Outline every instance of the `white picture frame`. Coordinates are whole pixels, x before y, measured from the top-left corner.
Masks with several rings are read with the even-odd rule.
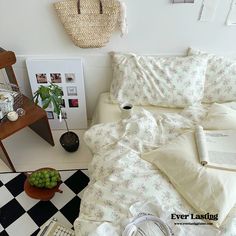
[[[87,117],[84,84],[83,69],[82,58],[34,58],[30,57],[32,58],[27,58],[26,63],[27,68],[31,87],[33,95],[37,91],[41,84],[45,86],[50,85],[50,83],[54,83],[61,87],[63,91],[63,101],[62,116],[66,118],[70,130],[77,129],[87,129]],[[48,116],[49,122],[51,129],[66,129],[64,122],[60,122],[59,118],[53,111],[53,107],[50,105],[46,110]],[[42,106],[41,102],[38,104]]]

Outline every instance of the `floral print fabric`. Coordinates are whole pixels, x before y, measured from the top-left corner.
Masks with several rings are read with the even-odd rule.
[[[196,213],[180,195],[162,172],[153,165],[140,158],[141,154],[155,149],[180,135],[190,129],[194,129],[195,125],[204,119],[207,114],[208,109],[201,106],[186,108],[178,114],[168,113],[163,114],[151,113],[143,109],[140,110],[127,119],[121,120],[117,122],[100,124],[91,127],[85,134],[84,139],[86,143],[93,152],[94,156],[89,168],[90,182],[85,191],[82,199],[79,218],[75,221],[74,225],[77,235],[84,236],[120,236],[125,224],[134,216],[132,212],[139,211],[138,203],[154,202],[157,208],[162,208],[164,212],[181,212],[184,214]],[[185,229],[184,226],[174,226],[175,232],[182,232],[181,236],[191,235],[195,235],[196,231],[195,227]],[[205,233],[201,235],[216,235],[214,227],[199,226],[197,228]],[[143,206],[141,203],[140,212]]]
[[[206,73],[205,85],[204,92],[204,96],[202,102],[208,103],[219,102],[224,102],[236,100],[236,61],[228,59],[211,54],[206,53],[201,51],[190,48],[188,52],[189,55],[204,55],[208,57],[208,63]]]
[[[136,105],[151,105],[167,107],[186,107],[200,102],[203,96],[205,77],[207,62],[207,57],[203,56],[175,57],[140,56],[133,54],[127,54],[115,53],[113,56],[113,79],[110,90],[110,93],[112,101],[120,103],[127,102]]]

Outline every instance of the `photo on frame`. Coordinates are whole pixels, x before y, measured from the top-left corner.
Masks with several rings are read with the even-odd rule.
[[[67,113],[64,111],[62,111],[61,115],[63,116],[60,118],[64,119],[68,119]],[[60,119],[58,115],[57,117],[59,119]]]
[[[53,83],[62,83],[62,78],[60,73],[51,73],[50,76],[52,84]]]
[[[68,102],[69,102],[69,106],[70,108],[74,108],[79,107],[79,103],[78,99],[69,99]]]
[[[77,96],[77,87],[75,86],[70,86],[68,87],[67,88],[67,95],[70,96]]]
[[[52,111],[46,111],[47,115],[47,118],[50,119],[54,119],[54,115]]]
[[[41,84],[39,83],[47,83],[47,75],[44,73],[40,74],[35,74],[37,82],[37,83]]]
[[[65,73],[65,79],[67,83],[74,83],[75,81],[75,74],[73,73]]]

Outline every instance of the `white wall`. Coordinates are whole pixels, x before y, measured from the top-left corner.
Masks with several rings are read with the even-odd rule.
[[[0,43],[2,47],[15,51],[18,56],[19,63],[15,67],[19,80],[27,77],[24,63],[24,58],[30,55],[34,55],[81,56],[85,58],[85,80],[88,114],[90,118],[99,93],[108,90],[111,78],[110,63],[106,52],[113,51],[133,51],[145,54],[183,54],[188,46],[192,46],[208,50],[209,51],[221,54],[235,54],[236,50],[236,26],[225,27],[225,22],[230,6],[231,0],[221,0],[216,15],[214,22],[210,22],[206,23],[198,21],[202,0],[195,0],[195,4],[171,4],[171,0],[123,0],[127,3],[128,12],[129,34],[123,38],[119,38],[119,33],[114,34],[110,42],[106,47],[99,49],[81,49],[73,45],[69,38],[64,32],[64,30],[57,17],[52,5],[55,0],[1,0],[0,5]],[[27,79],[26,81],[20,83],[28,95],[31,92]]]

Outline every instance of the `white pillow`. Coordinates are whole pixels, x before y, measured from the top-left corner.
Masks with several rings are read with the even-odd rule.
[[[204,55],[209,58],[206,73],[205,87],[204,92],[204,96],[202,102],[208,103],[217,102],[224,102],[236,100],[236,60],[225,59],[225,58],[210,54],[197,50],[190,48],[188,51],[188,55]]]
[[[142,155],[142,158],[156,165],[160,170],[164,172],[180,194],[184,197],[187,202],[201,214],[206,214],[208,213],[214,215],[218,214],[218,221],[209,221],[218,227],[219,227],[235,204],[236,202],[236,172],[204,167],[199,163],[198,155],[194,136],[194,132],[189,132],[180,136],[170,143],[154,151]]]
[[[202,125],[204,129],[215,130],[220,129],[225,130],[232,129],[236,130],[236,110],[221,104],[214,103],[210,108],[207,115],[201,124]]]
[[[126,102],[131,103],[134,105],[152,105],[168,107],[184,107],[195,104],[200,102],[203,96],[207,58],[203,56],[175,57],[142,56],[141,56],[129,53],[113,53],[113,79],[110,91],[111,101],[121,103]]]

